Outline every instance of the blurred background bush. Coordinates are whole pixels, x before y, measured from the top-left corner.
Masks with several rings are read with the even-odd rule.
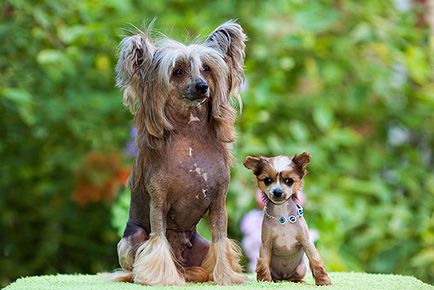
[[[5,0],[0,6],[0,287],[21,276],[49,273],[92,273],[117,267],[116,245],[127,215],[128,194],[123,187],[132,163],[130,138],[132,117],[122,105],[119,91],[115,87],[113,69],[116,62],[116,46],[132,24],[139,26],[157,16],[155,29],[181,41],[191,40],[197,35],[204,37],[222,22],[237,17],[250,38],[247,46],[246,81],[243,92],[244,110],[237,123],[238,139],[228,202],[231,238],[241,239],[239,224],[244,213],[256,206],[253,177],[241,164],[246,154],[293,154],[304,150],[311,151],[313,158],[305,187],[306,213],[311,227],[320,231],[318,246],[329,270],[398,273],[413,275],[430,283],[434,283],[434,139],[433,10],[425,0],[365,1],[346,0],[314,1],[295,0],[257,1],[246,0],[194,1],[173,0],[151,1],[84,0],[80,1],[41,1]],[[203,222],[199,228],[207,236],[207,226]]]

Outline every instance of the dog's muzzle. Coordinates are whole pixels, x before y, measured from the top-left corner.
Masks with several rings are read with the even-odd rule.
[[[208,85],[207,83],[202,81],[203,82],[198,82],[195,86],[196,92],[201,95],[206,95],[206,94],[208,91]]]
[[[193,86],[188,94],[184,96],[185,99],[192,103],[196,105],[199,105],[203,103],[208,99],[209,95],[209,87],[207,83],[202,81],[200,81],[193,85]]]

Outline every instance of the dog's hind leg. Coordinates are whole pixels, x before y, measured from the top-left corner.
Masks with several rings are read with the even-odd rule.
[[[138,248],[144,241],[148,239],[148,237],[145,231],[142,227],[136,225],[130,221],[128,221],[126,228],[124,232],[124,236],[119,242],[117,246],[118,256],[120,266],[125,270],[130,271],[133,269],[134,257]]]
[[[306,263],[305,258],[304,256],[302,260],[300,263],[296,268],[294,273],[288,278],[289,281],[298,283],[300,282],[304,282],[304,278],[306,274],[307,270],[307,266]]]
[[[204,238],[198,233],[196,232],[193,236],[190,241],[191,243],[191,247],[187,248],[183,253],[183,257],[185,258],[185,266],[188,267],[201,266],[203,261],[205,258],[207,254],[210,247],[210,242]]]
[[[209,280],[209,276],[206,270],[201,266],[209,250],[210,246],[210,242],[202,237],[197,231],[190,240],[191,246],[186,249],[183,253],[183,257],[185,262],[183,274],[187,282],[205,282]]]
[[[246,281],[246,277],[241,273],[242,269],[239,263],[241,253],[241,249],[231,240],[227,236],[227,213],[225,205],[226,199],[226,193],[222,193],[210,206],[209,214],[209,218],[212,234],[212,243],[207,255],[202,265],[202,267],[206,269],[212,280],[221,285],[239,284]]]
[[[130,221],[129,221],[124,232],[124,236],[119,242],[117,246],[118,257],[119,263],[122,269],[109,273],[99,273],[104,279],[109,281],[126,282],[132,282],[133,278],[132,270],[133,270],[134,257],[138,247],[147,239],[146,231],[141,227],[136,225]]]

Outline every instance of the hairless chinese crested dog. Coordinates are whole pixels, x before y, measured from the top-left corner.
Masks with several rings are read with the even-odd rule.
[[[219,284],[235,284],[245,281],[239,262],[239,249],[227,236],[226,196],[230,175],[231,156],[228,145],[235,140],[234,127],[236,111],[232,106],[231,97],[235,97],[241,106],[239,88],[243,78],[244,54],[246,37],[240,25],[232,20],[221,25],[203,41],[187,45],[167,38],[153,39],[147,31],[123,38],[120,47],[120,55],[117,67],[117,83],[123,94],[124,102],[134,114],[138,132],[137,139],[138,153],[129,182],[132,194],[128,220],[123,237],[118,244],[118,255],[122,270],[111,274],[110,279],[120,281],[131,281],[147,285],[181,285],[188,281],[206,281],[210,279]],[[211,244],[196,232],[196,224],[208,212],[212,236]]]

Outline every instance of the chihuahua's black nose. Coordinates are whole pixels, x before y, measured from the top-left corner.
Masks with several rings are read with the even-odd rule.
[[[277,198],[278,198],[282,197],[283,193],[282,189],[278,188],[275,188],[273,191],[273,196]]]
[[[207,92],[208,88],[208,84],[206,82],[200,81],[202,82],[198,82],[195,86],[197,92],[201,94],[205,94]]]

